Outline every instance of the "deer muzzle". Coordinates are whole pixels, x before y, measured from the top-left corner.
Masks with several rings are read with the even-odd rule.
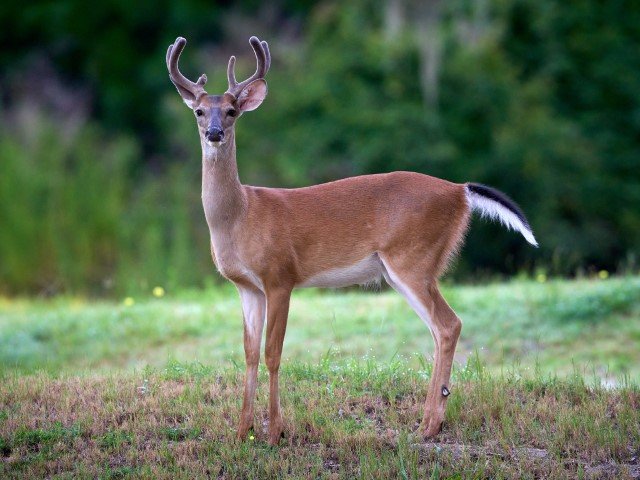
[[[219,142],[223,140],[224,136],[224,131],[219,127],[210,127],[205,133],[206,138],[211,142]]]

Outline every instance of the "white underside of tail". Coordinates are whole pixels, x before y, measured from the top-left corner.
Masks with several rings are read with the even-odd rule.
[[[530,228],[522,222],[518,216],[498,202],[478,194],[467,189],[467,196],[471,210],[479,213],[483,217],[493,220],[497,220],[505,226],[510,229],[520,232],[529,243],[537,247],[538,244]]]

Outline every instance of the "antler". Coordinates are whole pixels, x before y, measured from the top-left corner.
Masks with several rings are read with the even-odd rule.
[[[260,41],[257,37],[252,36],[249,41],[254,51],[257,62],[257,67],[255,73],[247,79],[239,83],[236,80],[234,70],[236,60],[235,56],[231,56],[229,60],[227,72],[228,80],[228,87],[227,92],[237,97],[240,92],[250,83],[257,79],[264,78],[270,67],[271,58],[267,42],[265,41]]]
[[[186,39],[182,37],[178,37],[175,42],[168,47],[166,58],[167,67],[170,74],[170,78],[182,95],[182,89],[191,94],[197,99],[206,92],[203,87],[207,81],[207,75],[203,73],[195,83],[187,79],[180,71],[178,67],[178,63],[180,55],[186,44]]]

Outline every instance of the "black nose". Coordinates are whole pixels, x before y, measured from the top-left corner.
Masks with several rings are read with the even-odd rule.
[[[214,127],[207,130],[206,135],[207,139],[212,142],[217,142],[221,141],[224,137],[224,132],[223,130],[216,127]]]

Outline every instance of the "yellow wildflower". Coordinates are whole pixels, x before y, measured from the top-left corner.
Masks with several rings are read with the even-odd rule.
[[[152,291],[153,295],[157,298],[163,297],[165,295],[165,291],[163,287],[159,286],[155,286]]]

